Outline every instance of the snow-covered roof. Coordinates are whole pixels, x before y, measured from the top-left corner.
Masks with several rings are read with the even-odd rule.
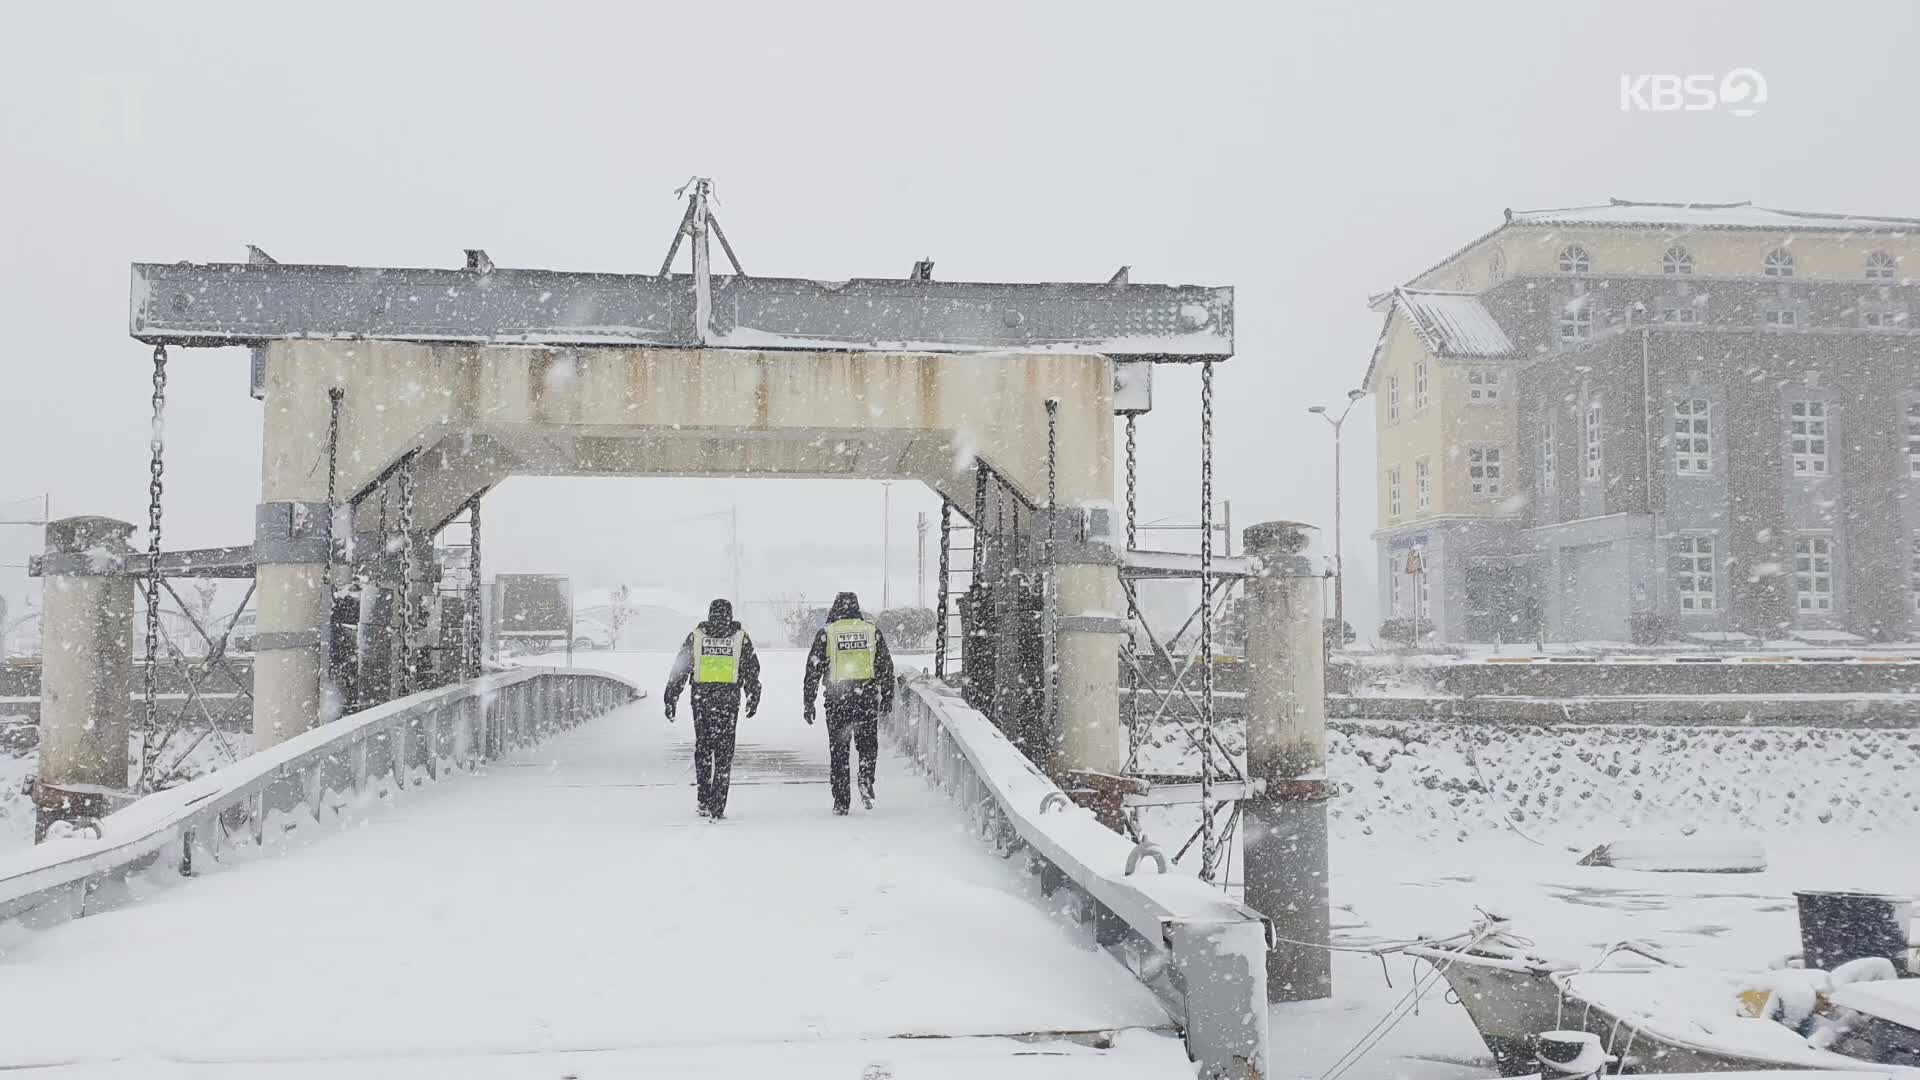
[[[1750,202],[1724,203],[1663,203],[1611,199],[1604,205],[1506,212],[1507,223],[1519,225],[1635,227],[1699,229],[1748,229],[1774,231],[1909,232],[1920,229],[1920,219],[1853,215],[1757,207]]]
[[[1474,293],[1401,288],[1394,291],[1396,303],[1408,314],[1415,329],[1436,355],[1450,357],[1500,357],[1514,354],[1515,347],[1493,316]]]
[[[1405,317],[1430,351],[1436,356],[1452,358],[1496,358],[1513,356],[1518,351],[1491,313],[1475,294],[1467,292],[1397,288],[1390,293],[1391,301],[1361,386],[1371,389],[1373,378],[1391,335],[1392,321],[1396,314]]]

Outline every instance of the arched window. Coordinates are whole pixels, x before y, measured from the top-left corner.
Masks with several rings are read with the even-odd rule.
[[[1665,274],[1692,274],[1694,269],[1692,255],[1682,246],[1676,245],[1668,248],[1663,257],[1662,269]]]
[[[1887,252],[1877,251],[1868,255],[1865,265],[1865,276],[1869,279],[1884,279],[1889,280],[1897,277],[1897,260]]]
[[[1584,274],[1590,272],[1590,258],[1583,248],[1577,245],[1572,245],[1563,249],[1559,255],[1558,264],[1560,272]]]
[[[1780,277],[1791,277],[1794,273],[1794,260],[1792,254],[1784,248],[1777,248],[1767,254],[1764,261],[1763,272],[1765,276]]]

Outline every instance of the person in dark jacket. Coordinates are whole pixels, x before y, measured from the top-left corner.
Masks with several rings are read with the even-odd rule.
[[[879,714],[892,708],[893,666],[884,637],[874,625],[862,617],[857,595],[851,592],[841,592],[829,610],[827,625],[816,634],[806,663],[803,696],[803,717],[810,726],[815,720],[815,695],[823,683],[829,744],[831,785],[834,814],[847,815],[850,806],[849,743],[859,754],[859,788],[864,808],[872,809],[878,744],[877,731]]]
[[[675,720],[677,700],[683,686],[689,686],[695,737],[694,761],[699,815],[718,821],[724,817],[729,794],[731,765],[735,750],[738,716],[744,693],[747,718],[755,715],[761,696],[760,665],[751,641],[735,618],[729,600],[714,599],[705,622],[698,623],[683,644],[673,664],[664,695],[664,713],[670,723]]]

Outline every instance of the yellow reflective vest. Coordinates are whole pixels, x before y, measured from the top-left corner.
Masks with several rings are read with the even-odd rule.
[[[738,681],[740,660],[745,639],[744,629],[724,637],[710,637],[697,628],[694,633],[695,667],[694,682],[705,684],[732,684]]]
[[[859,619],[844,619],[829,624],[826,628],[829,667],[828,680],[835,683],[862,681],[870,681],[874,678],[877,631],[873,624]]]

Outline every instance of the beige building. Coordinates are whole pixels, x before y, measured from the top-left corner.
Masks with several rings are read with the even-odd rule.
[[[1906,265],[1920,243],[1920,221],[1780,211],[1740,204],[1663,204],[1616,201],[1600,206],[1505,213],[1503,222],[1403,285],[1371,299],[1384,321],[1364,382],[1373,395],[1377,436],[1377,567],[1386,617],[1428,620],[1441,640],[1558,640],[1629,636],[1627,624],[1680,610],[1667,574],[1668,510],[1701,501],[1690,468],[1661,490],[1661,466],[1676,471],[1676,423],[1644,361],[1657,351],[1716,355],[1720,366],[1776,362],[1783,348],[1814,341],[1898,341],[1908,334]],[[1530,406],[1524,387],[1550,383],[1556,400]],[[1675,359],[1681,383],[1701,375]],[[1567,568],[1584,560],[1605,573]],[[1709,408],[1703,393],[1683,407]],[[1617,351],[1620,371],[1601,372]]]

